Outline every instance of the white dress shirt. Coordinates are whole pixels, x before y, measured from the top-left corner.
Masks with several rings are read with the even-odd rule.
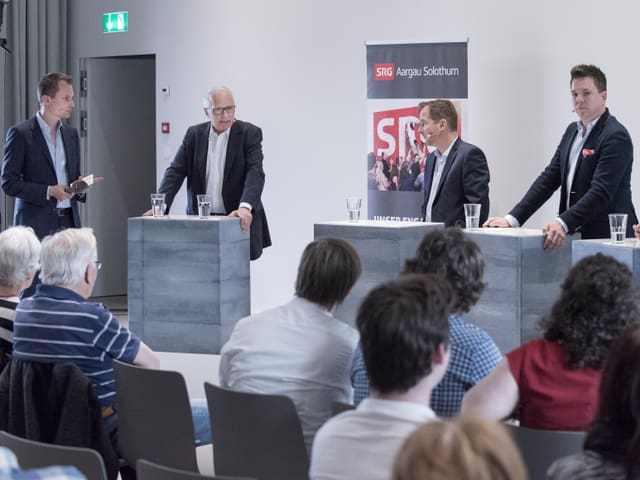
[[[398,451],[408,436],[419,426],[438,417],[428,406],[410,402],[385,400],[370,397],[363,400],[356,410],[345,412],[329,420],[317,433],[312,450],[310,473],[310,480],[389,480],[393,463]]]
[[[207,169],[206,173],[207,181],[207,192],[212,198],[211,213],[226,213],[226,211],[222,197],[222,189],[226,157],[230,128],[218,135],[212,127],[210,129],[207,159]]]
[[[292,399],[299,413],[306,444],[309,448],[317,430],[331,415],[332,402],[336,401],[350,403],[352,398],[350,376],[354,352],[359,339],[357,331],[345,323],[335,318],[325,309],[304,299],[296,297],[287,304],[243,319],[238,322],[229,340],[222,348],[219,371],[221,386],[239,391],[258,393],[286,395]]]

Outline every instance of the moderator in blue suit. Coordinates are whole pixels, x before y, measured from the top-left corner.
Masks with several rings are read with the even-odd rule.
[[[485,155],[479,148],[460,139],[457,134],[458,126],[458,114],[452,102],[448,100],[435,100],[419,103],[420,128],[429,146],[435,147],[426,160],[424,176],[424,201],[422,207],[423,220],[429,222],[443,222],[446,227],[454,226],[465,227],[464,204],[469,203],[481,204],[480,222],[484,222],[488,217],[489,209],[489,185],[490,177],[488,165]]]
[[[567,233],[580,232],[583,239],[610,238],[608,213],[628,213],[627,236],[633,236],[633,227],[638,221],[633,205],[630,184],[633,159],[633,147],[629,133],[606,108],[607,91],[605,74],[595,65],[578,65],[572,68],[570,83],[574,109],[580,120],[568,126],[550,163],[535,181],[523,198],[505,218],[497,217],[488,220],[485,226],[514,227],[520,226],[548,200],[557,189],[561,189],[558,217],[542,229],[546,235],[545,248],[556,248],[562,244]]]
[[[194,215],[198,213],[197,194],[209,194],[212,198],[211,213],[239,217],[242,230],[250,232],[250,257],[253,261],[262,254],[263,248],[272,245],[266,217],[261,200],[265,177],[263,169],[262,136],[261,129],[251,123],[235,120],[235,102],[231,91],[225,87],[217,87],[210,90],[206,99],[205,114],[210,121],[189,127],[172,163],[166,170],[158,192],[164,194],[168,211],[185,178],[187,182],[187,214]]]
[[[23,225],[32,227],[40,239],[62,228],[80,227],[77,201],[85,201],[85,194],[74,194],[69,192],[68,186],[80,177],[80,151],[78,133],[75,129],[62,123],[69,118],[74,107],[72,80],[70,76],[62,73],[49,73],[42,78],[38,86],[38,93],[40,108],[34,117],[9,129],[6,136],[2,169],[2,188],[6,194],[16,198],[14,210],[14,225]]]

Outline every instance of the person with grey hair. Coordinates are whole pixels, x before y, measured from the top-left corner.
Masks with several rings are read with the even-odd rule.
[[[15,226],[0,233],[0,371],[2,371],[11,356],[13,341],[13,324],[15,317],[15,309],[19,301],[19,294],[31,284],[39,266],[41,245],[32,228],[20,226]]]
[[[14,337],[13,358],[29,361],[48,363],[70,362],[76,364],[92,383],[102,408],[102,416],[106,429],[115,445],[117,436],[116,390],[112,359],[148,368],[159,368],[159,360],[156,354],[142,341],[119,322],[104,305],[88,301],[102,265],[97,258],[97,242],[92,230],[88,228],[62,230],[42,240],[40,284],[32,297],[23,298],[18,305],[14,324]],[[202,413],[199,405],[193,408],[194,418],[198,415],[201,424],[194,424],[198,438],[203,443],[211,443],[208,415]]]
[[[212,198],[211,212],[215,215],[226,215],[239,218],[242,230],[250,233],[250,259],[254,260],[261,256],[263,248],[272,245],[265,212],[261,200],[265,177],[263,169],[262,132],[258,126],[235,119],[236,106],[232,92],[226,87],[215,87],[210,89],[204,102],[204,113],[209,121],[189,127],[172,163],[166,170],[158,192],[166,195],[167,212],[186,177],[187,183],[187,214],[194,215],[198,214],[197,194],[209,194]],[[151,215],[150,209],[144,215]]]

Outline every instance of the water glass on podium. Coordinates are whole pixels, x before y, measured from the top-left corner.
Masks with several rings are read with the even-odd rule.
[[[627,221],[628,215],[619,213],[608,214],[609,220],[611,240],[614,244],[623,244],[626,236]]]
[[[211,209],[212,199],[210,195],[202,194],[197,195],[198,209],[199,218],[204,219],[209,218],[211,213]]]
[[[159,193],[151,193],[151,199],[152,215],[155,217],[160,217],[164,216],[164,213],[166,209],[165,194]]]
[[[479,223],[481,208],[481,204],[475,203],[471,203],[467,204],[464,204],[465,220],[467,230],[477,229],[480,227]]]
[[[353,222],[357,222],[360,218],[360,214],[362,199],[359,197],[347,197],[346,201],[347,205],[347,208],[349,216],[349,221]]]

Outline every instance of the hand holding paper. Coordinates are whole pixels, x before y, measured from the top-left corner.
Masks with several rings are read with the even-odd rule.
[[[84,193],[95,183],[99,183],[105,179],[102,177],[96,177],[92,174],[85,177],[79,177],[76,181],[72,182],[70,186],[65,189],[66,193],[79,194]]]

